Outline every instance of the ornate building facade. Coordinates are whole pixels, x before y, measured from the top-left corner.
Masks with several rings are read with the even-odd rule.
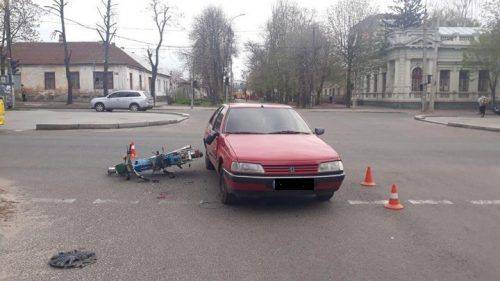
[[[489,81],[489,71],[482,69],[465,68],[462,64],[464,50],[469,47],[472,41],[478,39],[480,28],[466,27],[442,27],[425,31],[425,37],[423,29],[412,29],[401,31],[396,31],[390,34],[388,40],[389,45],[387,49],[385,60],[386,64],[371,73],[363,74],[356,84],[354,98],[359,105],[375,105],[402,108],[421,108],[422,102],[422,96],[427,100],[434,99],[436,109],[449,108],[470,108],[474,106],[477,99],[480,95],[490,96]],[[500,85],[497,85],[497,92],[500,92]]]

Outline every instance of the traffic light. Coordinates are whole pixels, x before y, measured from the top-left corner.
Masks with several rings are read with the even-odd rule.
[[[12,59],[11,62],[11,67],[12,75],[14,75],[18,74],[19,70],[19,60]]]

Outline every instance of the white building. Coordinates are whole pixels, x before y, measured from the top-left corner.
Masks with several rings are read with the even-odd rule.
[[[478,40],[480,29],[469,27],[442,27],[438,29],[431,29],[426,32],[425,51],[427,59],[424,66],[424,38],[422,29],[412,29],[393,32],[389,37],[389,46],[385,60],[386,64],[376,72],[365,75],[357,83],[354,97],[360,104],[369,105],[378,105],[405,108],[420,108],[422,93],[435,93],[435,108],[471,108],[476,101],[479,95],[490,96],[489,84],[489,74],[488,70],[467,68],[462,65],[464,49],[468,48],[473,40]],[[500,92],[500,85],[497,85],[497,92]],[[425,81],[431,81],[426,85]],[[427,87],[425,92],[423,87]]]
[[[63,44],[58,42],[25,42],[13,44],[12,58],[19,60],[20,70],[18,77],[22,86],[22,90],[26,95],[29,101],[54,100],[65,100],[67,93],[67,82],[64,61],[64,51]],[[70,64],[71,79],[74,99],[85,101],[95,96],[101,96],[103,92],[103,82],[104,72],[103,67],[104,49],[101,42],[68,42],[71,55]],[[112,44],[109,50],[108,88],[112,91],[117,90],[141,90],[150,91],[151,73],[147,68],[121,49]],[[159,99],[166,96],[170,86],[170,76],[165,74],[158,74],[156,88],[156,94]]]

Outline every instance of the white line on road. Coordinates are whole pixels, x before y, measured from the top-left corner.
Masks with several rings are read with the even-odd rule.
[[[472,204],[479,205],[500,205],[500,200],[474,200],[470,201]]]
[[[93,201],[93,204],[130,204],[135,205],[139,204],[139,200],[133,201],[121,201],[113,199],[95,199],[97,200]]]
[[[348,203],[351,205],[374,205],[387,204],[388,202],[387,200],[383,200],[369,201],[362,201],[352,200],[348,200]]]
[[[30,201],[37,203],[65,203],[70,204],[75,202],[77,200],[75,199],[62,199],[44,198],[34,198]]]
[[[157,203],[160,205],[186,205],[193,204],[186,200],[162,200]]]
[[[448,200],[408,200],[411,204],[418,205],[450,205],[454,204],[454,203]]]

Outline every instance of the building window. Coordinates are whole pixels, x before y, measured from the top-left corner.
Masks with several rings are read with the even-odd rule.
[[[412,91],[423,91],[422,74],[422,70],[419,66],[412,71]]]
[[[384,93],[386,92],[387,82],[387,73],[383,73],[382,76],[382,92]]]
[[[142,79],[142,75],[139,75],[139,87],[141,91],[143,88]]]
[[[152,78],[150,77],[148,77],[148,81],[149,89],[150,93],[153,93],[153,90],[152,85],[153,87],[152,82]]]
[[[370,75],[367,75],[366,78],[366,92],[370,92],[371,91],[370,86],[371,86],[370,83],[371,85],[370,81],[371,79]]]
[[[441,40],[444,41],[453,41],[454,39],[454,37],[452,36],[441,36]]]
[[[44,80],[45,90],[51,90],[55,89],[55,72],[45,72],[44,75]]]
[[[441,70],[440,72],[440,76],[439,91],[442,92],[449,92],[450,88],[450,70]]]
[[[469,90],[469,71],[461,70],[459,73],[459,91],[462,92],[468,92]]]
[[[131,73],[129,73],[129,82],[130,90],[133,90],[133,74]]]
[[[103,86],[104,72],[95,72],[93,73],[94,83],[94,89],[103,89]],[[108,78],[107,85],[108,83],[108,89],[112,89],[114,88],[113,81],[113,72],[108,72],[107,76]]]
[[[72,88],[73,89],[80,89],[80,81],[79,72],[70,72],[70,80]]]
[[[378,92],[378,74],[374,74],[374,92]]]
[[[478,87],[478,91],[481,92],[486,92],[488,91],[489,83],[489,71],[487,70],[480,70],[479,72]]]
[[[474,37],[470,36],[460,36],[459,39],[459,41],[473,41],[474,39]]]

